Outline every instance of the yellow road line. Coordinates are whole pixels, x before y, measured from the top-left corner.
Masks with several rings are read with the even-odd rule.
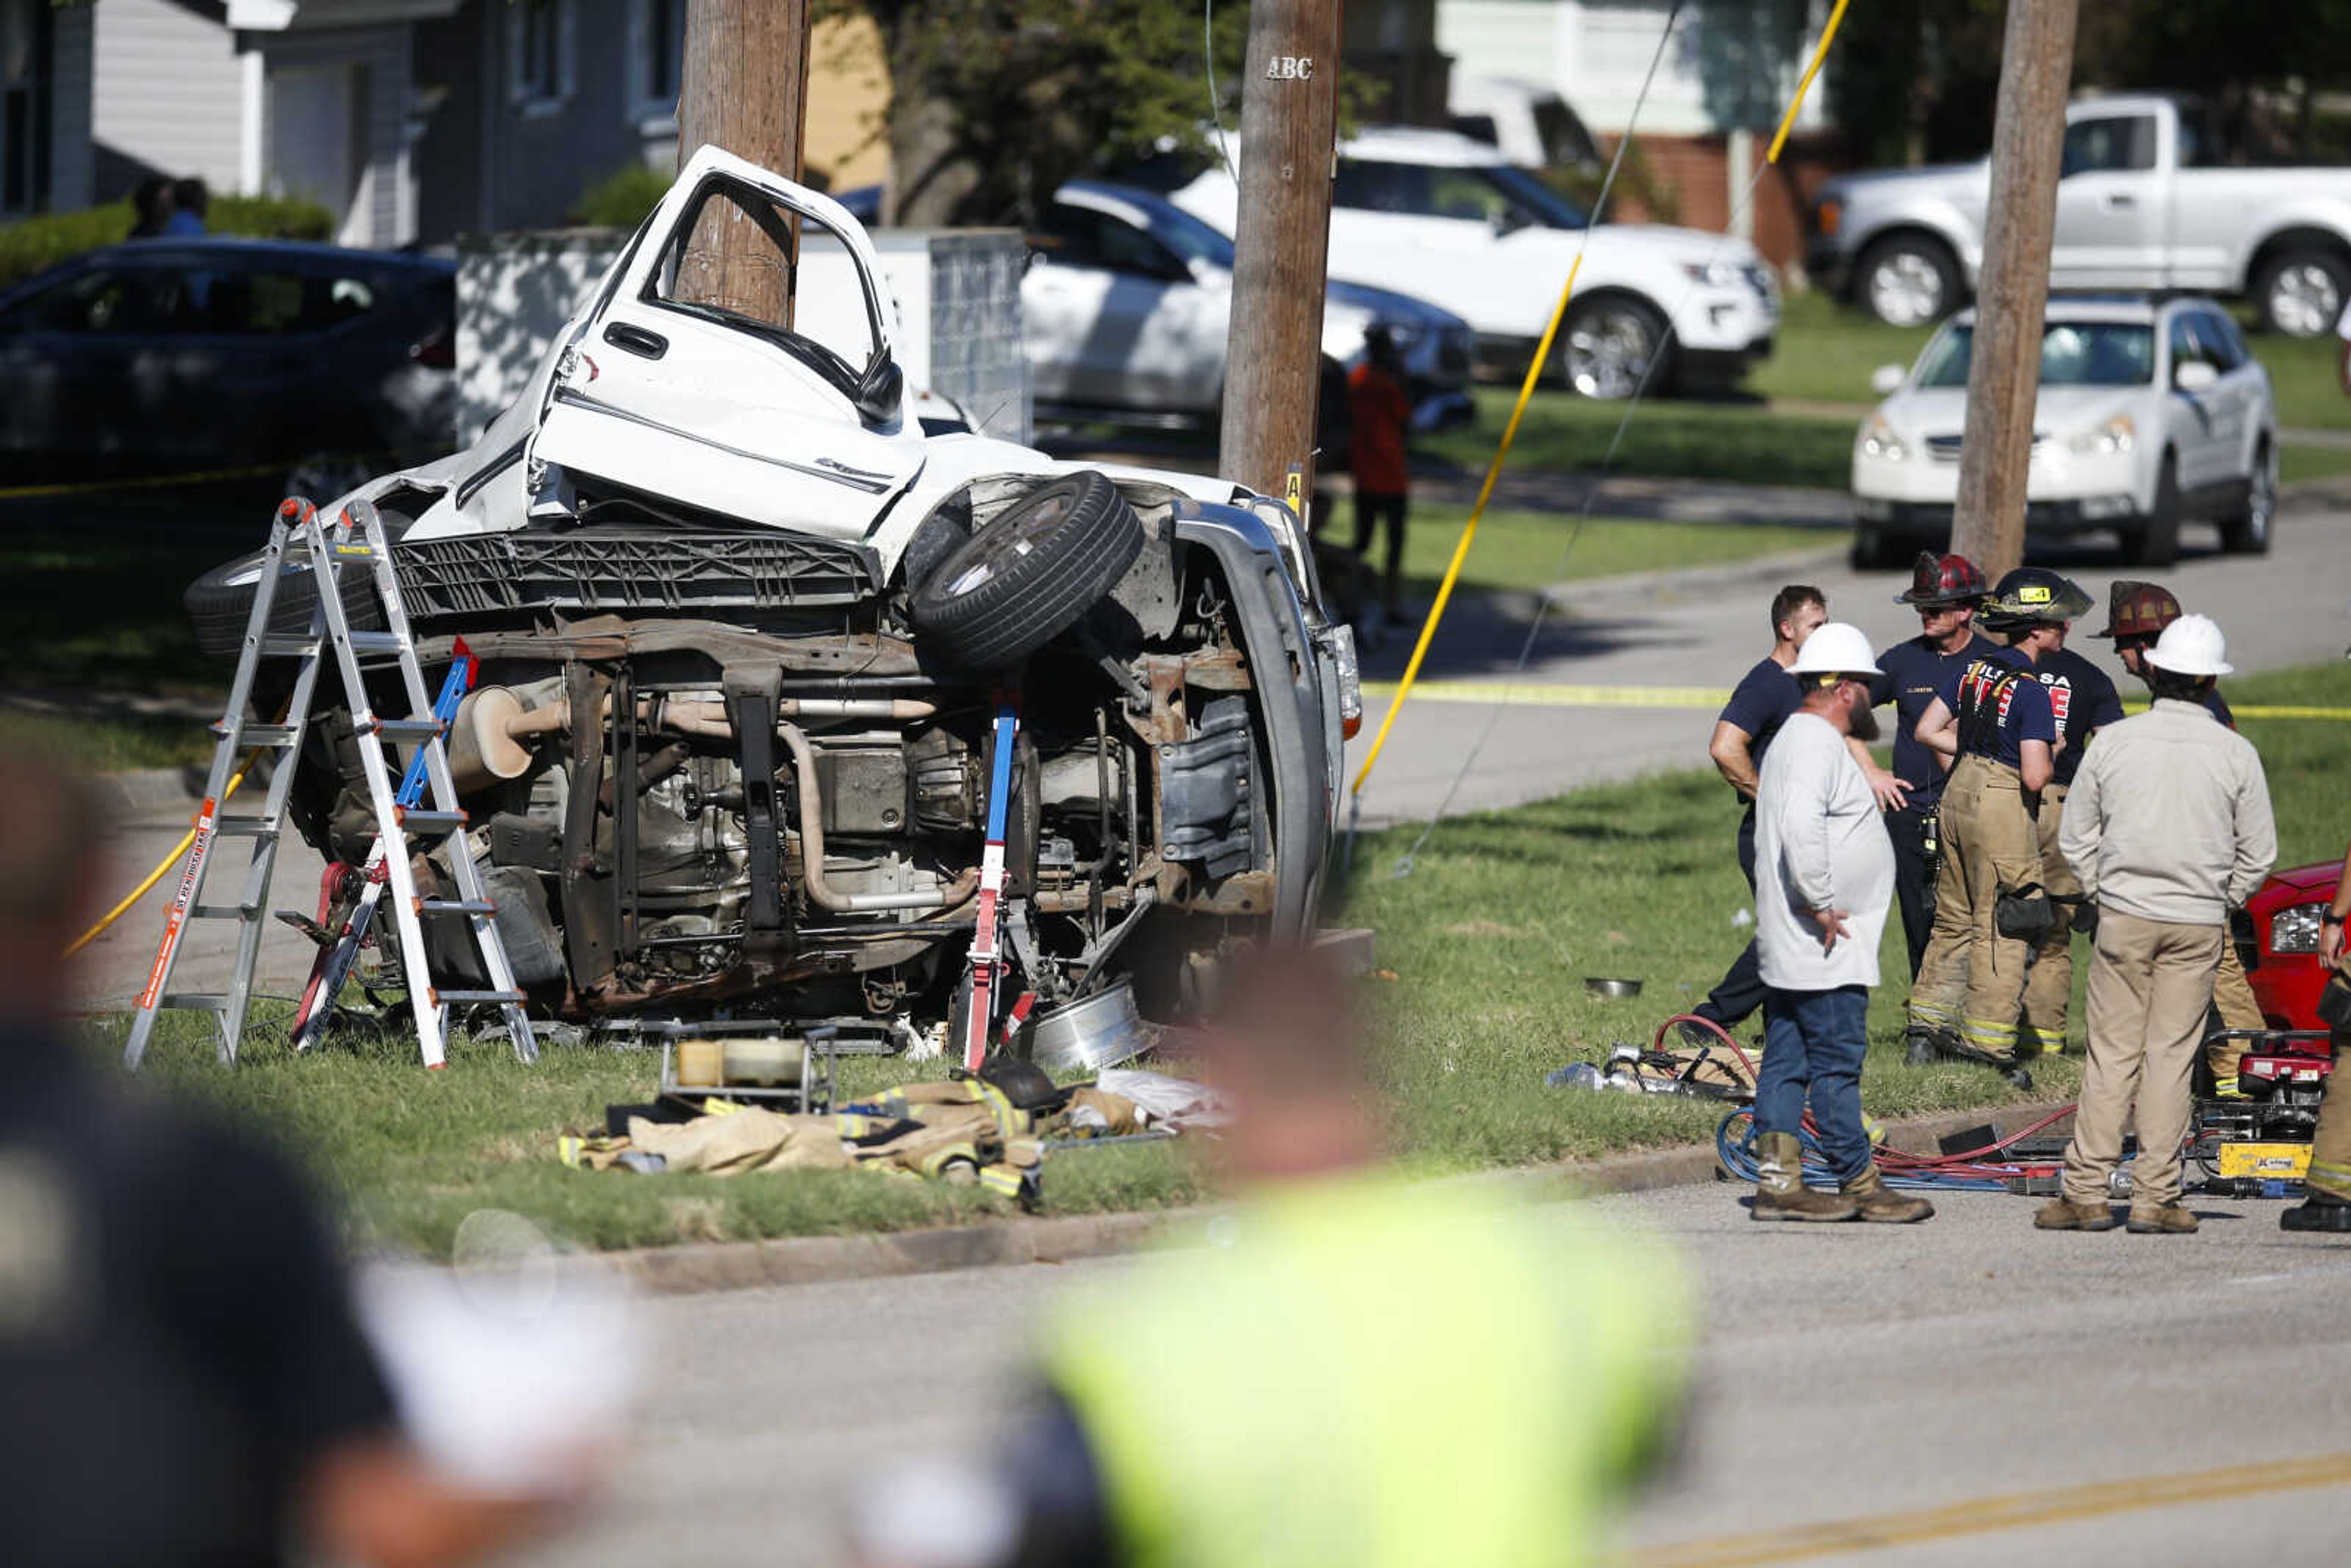
[[[1953,1504],[1818,1524],[1758,1531],[1628,1552],[1618,1559],[1625,1568],[1750,1568],[2001,1531],[2059,1523],[2125,1512],[2351,1483],[2351,1452],[2304,1459],[2184,1472],[1977,1499]]]

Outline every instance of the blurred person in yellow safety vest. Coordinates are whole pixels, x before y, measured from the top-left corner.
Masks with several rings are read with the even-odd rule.
[[[1217,1150],[1248,1201],[1210,1224],[1208,1247],[1164,1251],[1063,1301],[1043,1325],[1033,1400],[987,1455],[917,1466],[868,1490],[851,1523],[858,1560],[888,1568],[965,1568],[1121,1563],[1144,1568],[1434,1567],[1588,1563],[1596,1560],[1610,1515],[1671,1451],[1685,1401],[1693,1310],[1681,1268],[1662,1248],[1614,1228],[1577,1204],[1531,1205],[1457,1183],[1415,1183],[1383,1166],[1383,1108],[1359,1060],[1348,995],[1323,958],[1296,949],[1263,956],[1226,993],[1227,1020],[1203,1041],[1209,1080],[1228,1098],[1232,1120]]]
[[[2172,591],[2156,583],[2116,579],[2111,588],[2107,626],[2092,635],[2113,640],[2117,659],[2130,674],[2144,683],[2149,678],[2146,658],[2163,631],[2181,616],[2181,605]],[[2223,943],[2214,983],[2213,1008],[2223,1030],[2261,1030],[2268,1026],[2248,980],[2234,935],[2246,919],[2241,911],[2231,912],[2231,937]],[[2217,1094],[2239,1098],[2238,1068],[2248,1042],[2221,1034],[2209,1041],[2204,1057]],[[2215,685],[2206,693],[2202,705],[2225,727],[2235,729],[2233,714]]]
[[[2060,915],[2046,893],[2036,817],[2061,739],[2050,692],[2034,674],[2041,655],[2062,645],[2064,625],[2094,602],[2076,584],[2045,569],[2025,567],[2006,574],[1978,614],[1980,623],[2008,644],[1970,661],[1928,706],[1914,732],[1922,744],[1956,760],[1947,779],[1939,816],[1941,845],[1933,935],[1909,1000],[1908,1057],[1914,1062],[1939,1055],[1991,1064],[2020,1087],[2031,1087],[2031,1076],[2017,1059],[2018,1028],[2031,953]]]

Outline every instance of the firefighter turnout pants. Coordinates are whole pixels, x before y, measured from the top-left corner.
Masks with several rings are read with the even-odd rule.
[[[2214,984],[2213,1006],[2222,1029],[2231,1030],[2257,1030],[2268,1027],[2252,989],[2232,933],[2223,940]],[[2249,1045],[2248,1040],[2222,1038],[2212,1040],[2207,1050],[2206,1060],[2218,1091],[2223,1094],[2236,1092],[2239,1065]]]
[[[2158,922],[2102,909],[2087,992],[2088,1055],[2073,1136],[2065,1151],[2063,1194],[2070,1203],[2105,1205],[2112,1174],[2121,1156],[2126,1124],[2135,1122],[2138,1140],[2131,1201],[2135,1209],[2171,1205],[2181,1196],[2180,1149],[2190,1122],[2192,1072],[2209,1008],[2224,927]]]
[[[2028,942],[2001,936],[1994,922],[2001,892],[2042,883],[2040,838],[2016,768],[1972,754],[1959,759],[1948,779],[1939,810],[1941,857],[1936,885],[1933,933],[1911,996],[1908,1020],[1914,1029],[1955,1031],[1964,1046],[2004,1058],[2013,1053],[2027,980]]]
[[[2056,924],[2036,945],[2024,989],[2022,1029],[2017,1042],[2018,1054],[2057,1053],[2064,1050],[2074,976],[2072,922],[2084,890],[2057,847],[2065,786],[2053,783],[2043,790],[2036,822],[2043,888],[2055,904]]]

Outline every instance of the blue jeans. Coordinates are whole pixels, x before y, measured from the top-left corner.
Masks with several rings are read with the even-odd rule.
[[[1867,988],[1856,985],[1822,991],[1770,990],[1765,1001],[1766,1042],[1754,1105],[1756,1132],[1798,1134],[1808,1093],[1822,1149],[1835,1178],[1842,1183],[1862,1174],[1871,1164],[1872,1151],[1863,1123],[1858,1082],[1866,1049]]]

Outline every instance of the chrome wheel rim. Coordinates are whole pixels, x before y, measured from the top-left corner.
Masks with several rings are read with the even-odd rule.
[[[1944,287],[1940,272],[1928,258],[1912,250],[1899,250],[1882,258],[1872,270],[1867,286],[1873,311],[1889,324],[1905,327],[1926,325],[1941,314]]]
[[[1581,318],[1569,328],[1565,354],[1566,379],[1578,393],[1602,402],[1628,398],[1637,391],[1657,345],[1646,319],[1630,309],[1603,308]]]
[[[2302,262],[2283,269],[2273,279],[2266,307],[2271,320],[2281,331],[2297,338],[2317,337],[2331,329],[2341,314],[2344,301],[2336,280],[2327,268],[2314,262]]]

